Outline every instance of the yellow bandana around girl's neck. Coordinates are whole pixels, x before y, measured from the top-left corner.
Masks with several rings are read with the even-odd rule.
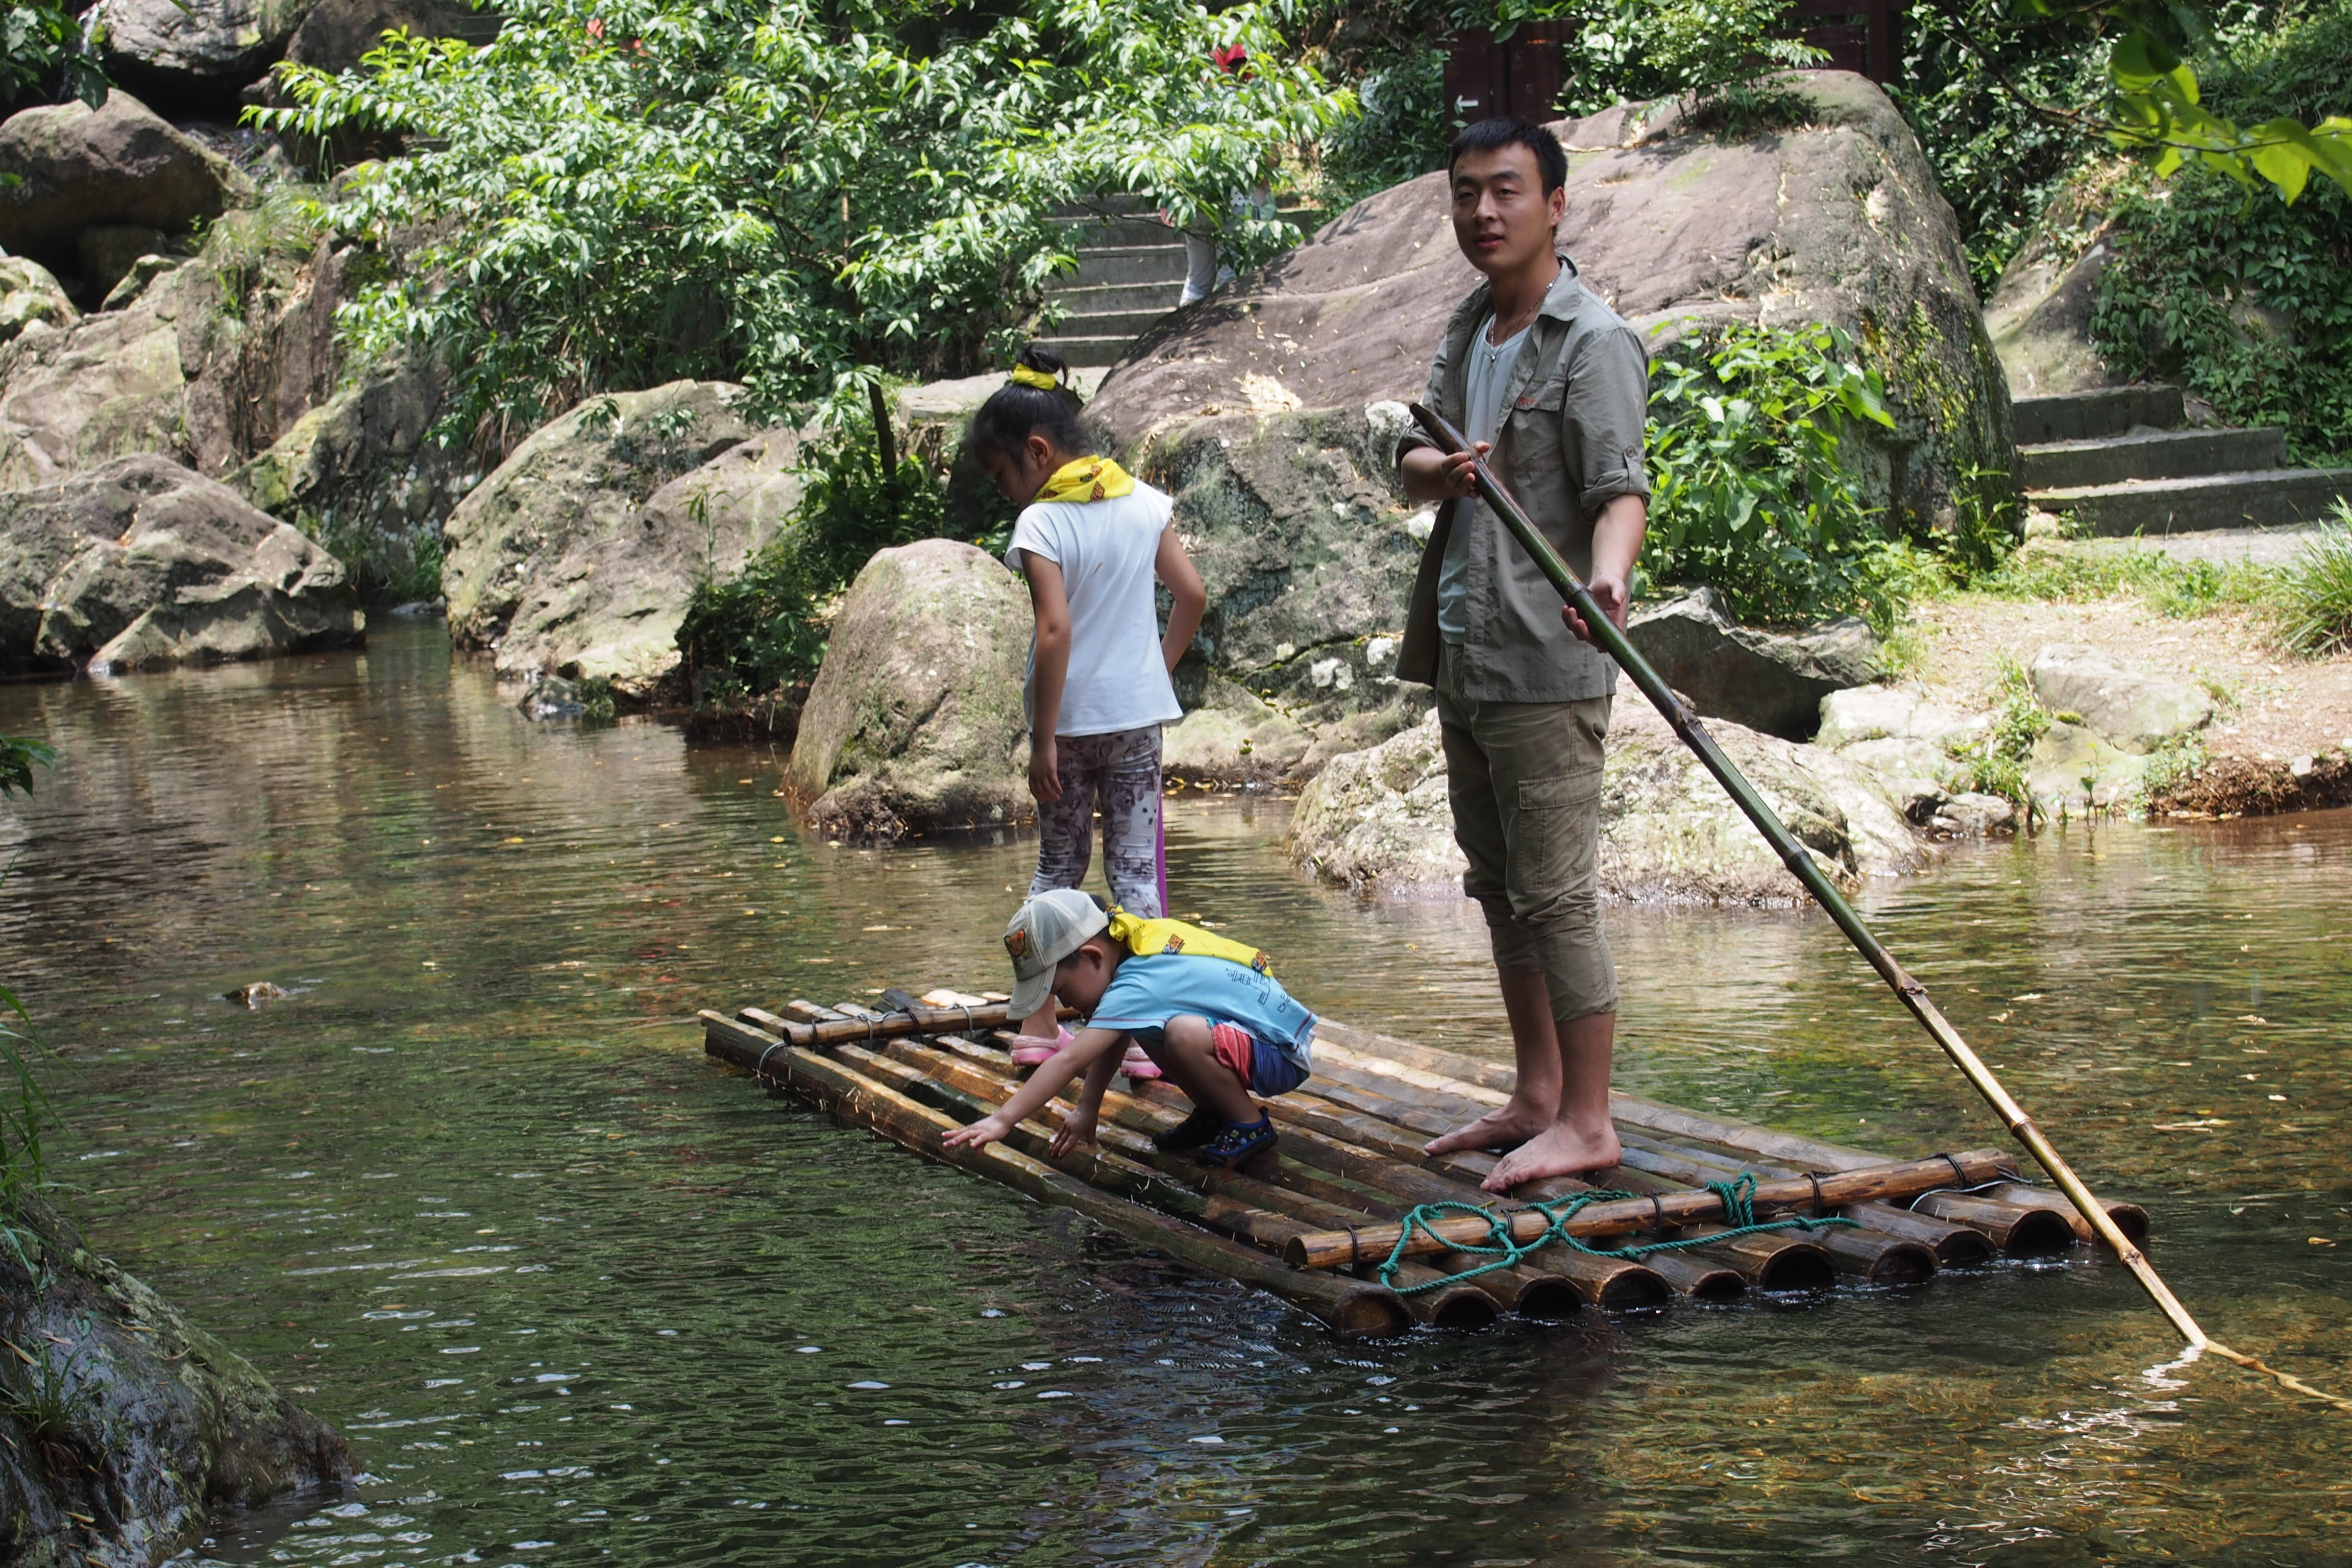
[[[1113,460],[1099,457],[1086,457],[1070,461],[1054,472],[1034,499],[1039,502],[1069,500],[1087,502],[1126,496],[1133,491],[1136,481]]]

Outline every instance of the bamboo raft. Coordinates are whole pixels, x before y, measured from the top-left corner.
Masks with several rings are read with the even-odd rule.
[[[1293,1302],[1348,1338],[1393,1334],[1412,1325],[1482,1328],[1505,1313],[1557,1321],[1588,1310],[1638,1310],[1761,1292],[1825,1292],[1842,1279],[1881,1287],[1921,1286],[1943,1269],[2061,1254],[2093,1241],[2092,1229],[2056,1192],[2023,1184],[2008,1152],[1981,1149],[1902,1161],[1612,1092],[1623,1163],[1595,1184],[1562,1179],[1529,1183],[1500,1200],[1478,1188],[1497,1156],[1472,1152],[1433,1158],[1421,1152],[1426,1139],[1501,1104],[1511,1086],[1510,1068],[1323,1021],[1318,1024],[1314,1076],[1299,1089],[1266,1101],[1281,1137],[1272,1153],[1229,1172],[1156,1149],[1150,1134],[1181,1121],[1192,1107],[1172,1086],[1130,1079],[1104,1097],[1098,1144],[1051,1156],[1055,1123],[1034,1119],[983,1150],[944,1149],[940,1134],[992,1112],[1017,1087],[1004,997],[935,991],[886,1014],[852,1003],[700,1014],[708,1054],[904,1147],[1076,1212],[1139,1243]],[[1512,1267],[1463,1281],[1448,1279],[1488,1260],[1454,1247],[1487,1237],[1492,1223],[1477,1215],[1414,1229],[1390,1285],[1378,1279],[1415,1205],[1448,1201],[1480,1205],[1501,1215],[1522,1244],[1543,1236],[1551,1217],[1526,1203],[1570,1197],[1597,1186],[1637,1194],[1630,1200],[1592,1201],[1566,1222],[1566,1232],[1594,1247],[1699,1237],[1699,1245],[1636,1260],[1595,1257],[1552,1241]],[[1752,1175],[1757,1218],[1843,1216],[1851,1226],[1705,1238],[1724,1231],[1725,1199],[1705,1184]],[[2146,1239],[2148,1217],[2137,1205],[2109,1202],[2105,1211],[2137,1247]]]

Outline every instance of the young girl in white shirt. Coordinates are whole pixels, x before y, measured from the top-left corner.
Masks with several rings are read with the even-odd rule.
[[[1091,819],[1101,810],[1106,877],[1115,902],[1133,913],[1155,919],[1165,912],[1164,839],[1161,822],[1161,725],[1182,716],[1170,679],[1206,610],[1206,591],[1171,527],[1171,499],[1095,453],[1058,355],[1034,344],[1023,351],[1011,380],[974,414],[966,446],[1008,500],[1023,504],[1004,559],[1028,582],[1035,626],[1024,697],[1031,737],[1030,785],[1040,809],[1040,861],[1028,895],[1080,885],[1091,861]],[[1050,1001],[1026,1026],[1029,1040],[1014,1056],[1050,1055],[1060,1037]],[[1164,633],[1158,623],[1155,584],[1167,586],[1173,604]]]

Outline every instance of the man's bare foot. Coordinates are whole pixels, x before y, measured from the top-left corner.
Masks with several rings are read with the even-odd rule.
[[[1579,1175],[1616,1166],[1622,1158],[1622,1145],[1612,1126],[1597,1135],[1580,1132],[1565,1122],[1555,1122],[1507,1154],[1482,1183],[1483,1189],[1500,1194],[1523,1183],[1546,1177]]]
[[[1424,1153],[1434,1156],[1463,1150],[1509,1150],[1528,1142],[1553,1124],[1552,1114],[1522,1104],[1516,1099],[1475,1121],[1431,1141],[1424,1147]]]

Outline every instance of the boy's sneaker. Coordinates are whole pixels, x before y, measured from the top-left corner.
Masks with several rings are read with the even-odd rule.
[[[1075,1037],[1066,1026],[1057,1026],[1056,1038],[1023,1035],[1014,1036],[1012,1043],[1011,1055],[1013,1063],[1017,1066],[1033,1067],[1045,1062],[1061,1047],[1074,1042]]]
[[[1133,1080],[1149,1080],[1160,1079],[1163,1075],[1162,1070],[1140,1047],[1129,1046],[1123,1058],[1120,1070]]]
[[[1246,1124],[1225,1124],[1219,1132],[1195,1150],[1195,1158],[1211,1164],[1230,1167],[1248,1160],[1274,1147],[1277,1137],[1268,1117],[1262,1116],[1256,1122]]]
[[[1185,1121],[1176,1126],[1153,1133],[1150,1139],[1159,1150],[1171,1152],[1195,1150],[1207,1143],[1224,1129],[1225,1123],[1214,1111],[1196,1108]]]

